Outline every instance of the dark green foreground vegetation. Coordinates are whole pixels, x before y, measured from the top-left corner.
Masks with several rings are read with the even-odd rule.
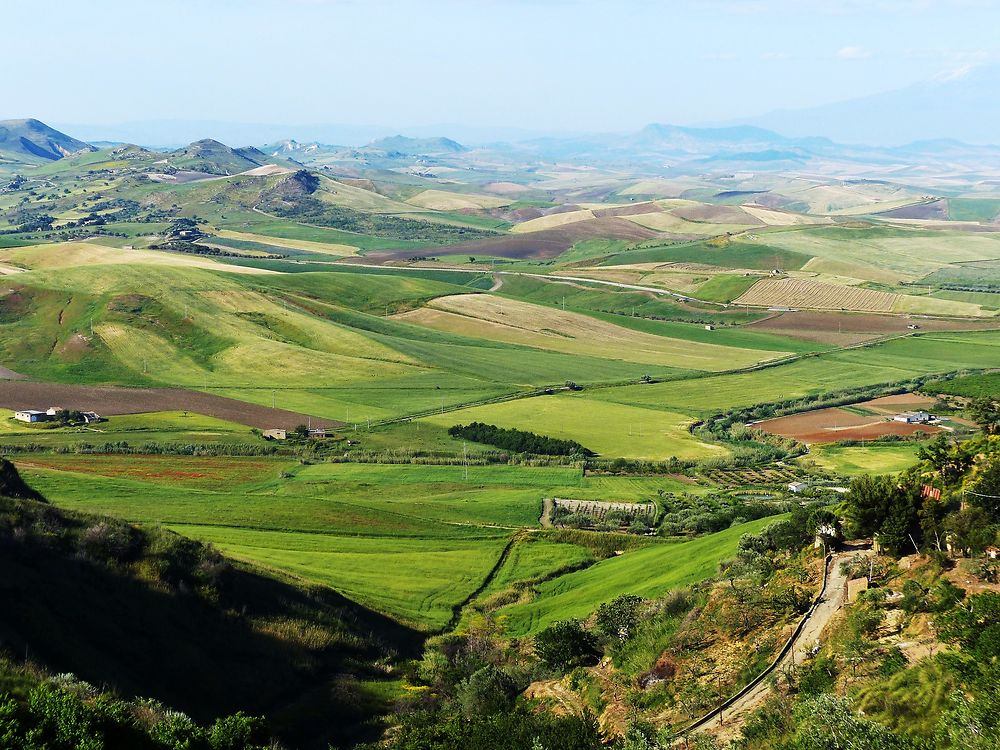
[[[84,705],[47,683],[31,692],[12,690],[17,706],[6,701],[0,715],[11,722],[11,737],[21,737],[24,748],[103,747],[145,747],[119,742],[123,732],[148,733],[149,747],[245,747],[244,740],[224,740],[242,721],[247,730],[244,739],[275,735],[297,748],[364,737],[366,720],[377,712],[378,699],[361,684],[386,679],[376,664],[415,642],[407,630],[322,588],[306,589],[226,559],[210,547],[154,527],[139,528],[119,520],[59,510],[38,499],[16,499],[10,495],[28,496],[11,464],[3,462],[0,504],[0,563],[4,608],[0,624],[0,642],[10,656],[27,656],[30,662],[79,675],[91,683],[113,685],[122,695],[149,697],[213,728],[202,731],[166,712],[164,720],[177,726],[156,729],[155,713],[84,690]],[[78,744],[55,732],[86,732],[79,727],[91,727],[107,744]],[[215,725],[216,718],[241,711],[267,717],[267,722],[234,719]],[[193,744],[180,741],[189,734]]]

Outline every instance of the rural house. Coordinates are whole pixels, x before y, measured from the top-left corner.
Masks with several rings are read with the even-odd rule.
[[[48,421],[49,416],[46,412],[35,410],[20,410],[14,412],[14,418],[17,420],[28,423],[34,423]]]
[[[807,484],[803,482],[793,482],[788,484],[788,490],[793,493],[797,494],[801,493],[808,488]]]
[[[278,440],[283,440],[287,439],[287,431],[284,429],[279,429],[268,429],[263,431],[262,435],[265,439]]]
[[[57,419],[61,414],[65,414],[68,411],[58,406],[51,406],[46,411],[34,410],[32,409],[15,411],[14,418],[20,421],[30,423],[36,423],[52,421]],[[86,424],[96,423],[102,421],[102,417],[92,410],[74,413],[74,421],[81,421]],[[78,419],[75,415],[78,414]]]
[[[925,411],[913,411],[911,412],[905,412],[894,416],[894,421],[910,424],[925,424],[935,419],[932,415]]]

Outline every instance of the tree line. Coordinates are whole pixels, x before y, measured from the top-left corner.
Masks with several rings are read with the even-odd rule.
[[[474,422],[467,425],[455,425],[448,429],[449,436],[470,440],[474,442],[491,445],[514,452],[564,456],[582,455],[590,457],[597,454],[575,441],[555,438],[512,428],[502,428],[495,425],[478,422]]]

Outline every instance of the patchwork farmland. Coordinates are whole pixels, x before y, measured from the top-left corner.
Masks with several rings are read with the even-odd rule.
[[[776,173],[771,159],[699,159],[692,174],[656,145],[679,134],[654,127],[640,137],[655,158],[635,171],[618,147],[590,143],[582,164],[536,143],[532,157],[511,148],[395,136],[354,149],[288,141],[240,150],[207,139],[169,153],[119,145],[11,167],[5,150],[0,159],[0,407],[56,409],[43,424],[0,416],[0,479],[22,499],[0,497],[0,552],[15,559],[36,542],[13,577],[16,609],[33,625],[40,570],[59,570],[60,602],[107,601],[93,656],[58,665],[92,684],[119,684],[96,664],[133,622],[174,624],[172,609],[219,651],[230,645],[214,626],[241,633],[239,661],[279,645],[282,662],[267,702],[237,706],[309,735],[302,747],[349,747],[360,738],[393,749],[475,747],[466,729],[500,743],[510,734],[476,722],[493,699],[530,731],[509,748],[573,746],[573,730],[607,732],[607,749],[637,720],[627,744],[653,748],[653,725],[670,738],[763,672],[800,620],[831,609],[835,596],[812,606],[826,576],[844,574],[810,549],[820,522],[854,535],[860,514],[847,514],[855,476],[888,474],[870,486],[908,513],[917,507],[895,489],[916,477],[943,496],[931,516],[863,529],[863,536],[951,532],[983,527],[937,517],[958,494],[947,478],[990,453],[1000,347],[997,199],[985,174],[915,187],[923,172],[855,179]],[[801,706],[806,692],[833,684],[848,702],[910,674],[889,635],[874,658],[845,661],[829,649],[865,640],[853,630],[773,684]],[[979,569],[926,562],[912,570],[921,587],[903,592],[913,648],[931,649],[926,619]],[[852,572],[895,594],[910,571],[875,558]],[[832,627],[867,629],[883,600],[870,597]],[[360,734],[320,737],[302,716],[335,716]],[[544,645],[568,631],[585,650],[563,664]],[[8,650],[44,661],[44,638],[32,632]],[[132,596],[156,603],[161,617],[144,620],[125,606]],[[61,611],[38,620],[78,647]],[[896,413],[938,409],[940,423],[903,423]],[[527,690],[559,703],[557,719],[520,697]],[[48,502],[31,510],[13,471]],[[162,664],[129,685],[162,687]],[[934,692],[936,715],[967,704]],[[176,692],[157,689],[147,695],[173,710]],[[155,727],[159,702],[137,703]],[[885,697],[875,693],[865,710],[875,716]],[[984,482],[978,466],[958,483]],[[967,673],[934,684],[965,686]]]

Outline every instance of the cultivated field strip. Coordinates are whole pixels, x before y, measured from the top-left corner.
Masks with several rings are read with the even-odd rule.
[[[760,280],[736,300],[735,303],[754,306],[846,310],[853,310],[869,312],[891,312],[899,295],[881,291],[826,283],[808,280],[786,278],[776,279],[769,278]]]

